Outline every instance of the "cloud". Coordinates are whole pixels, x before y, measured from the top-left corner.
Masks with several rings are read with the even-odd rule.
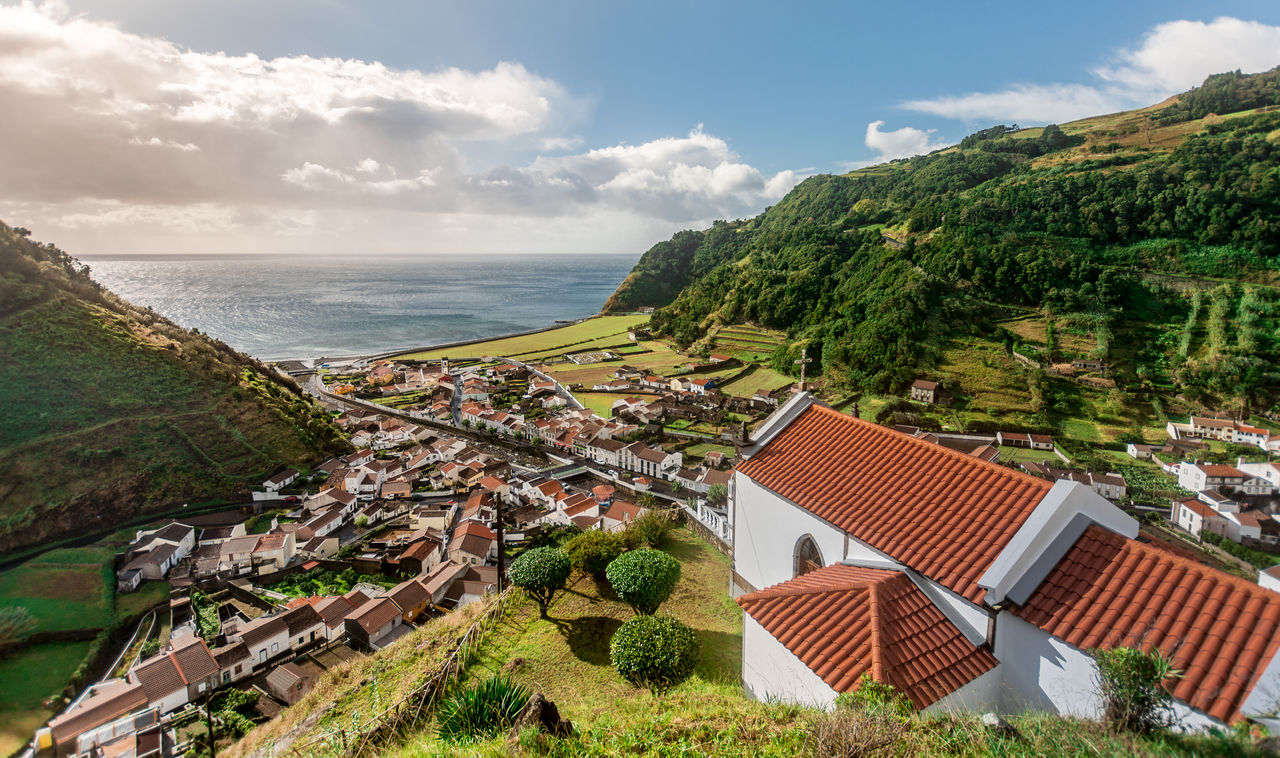
[[[41,220],[87,246],[119,250],[139,239],[137,228],[187,233],[211,234],[221,225],[244,239],[281,231],[272,219],[289,218],[288,233],[307,228],[349,230],[354,237],[376,217],[399,228],[398,244],[424,245],[448,217],[487,228],[509,228],[511,218],[548,219],[628,214],[644,220],[630,228],[662,228],[754,213],[789,190],[802,176],[789,170],[765,175],[735,154],[724,140],[696,129],[684,137],[661,137],[641,144],[585,149],[573,129],[586,112],[585,101],[517,62],[501,62],[486,70],[395,70],[375,61],[299,56],[274,58],[193,51],[50,5],[0,6],[0,111],[22,117],[0,119],[0,165],[5,166],[5,182],[0,185],[0,210],[21,208],[29,217],[8,220],[35,228]],[[475,168],[475,156],[507,155],[509,164]]]
[[[1200,84],[1209,75],[1238,69],[1249,73],[1265,70],[1280,64],[1280,27],[1222,16],[1210,22],[1179,20],[1159,24],[1143,36],[1136,47],[1119,51],[1113,63],[1096,67],[1090,73],[1098,80],[1091,84],[1048,84],[1020,83],[1002,90],[906,101],[900,106],[908,110],[967,121],[1061,122],[1151,104]]]
[[[904,127],[889,131],[882,131],[881,127],[886,123],[882,120],[878,120],[868,124],[865,136],[865,145],[877,152],[876,161],[878,162],[928,153],[946,146],[947,143],[933,140],[931,136],[936,130],[923,130],[911,127]]]

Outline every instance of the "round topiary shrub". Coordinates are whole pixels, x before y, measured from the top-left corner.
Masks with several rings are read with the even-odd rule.
[[[523,589],[538,603],[541,617],[546,618],[548,605],[557,591],[563,588],[571,572],[571,565],[568,557],[560,548],[542,547],[529,550],[513,561],[508,571],[508,577],[513,584]]]
[[[671,594],[679,580],[681,568],[679,562],[661,551],[650,549],[640,549],[625,553],[609,564],[606,570],[607,578],[618,597],[631,606],[637,614],[645,615],[652,614]]]
[[[688,626],[675,619],[659,615],[643,615],[632,619],[623,624],[613,636],[610,647],[610,655],[613,666],[624,679],[634,685],[648,688],[656,695],[661,695],[683,682],[691,675],[699,659],[700,645],[695,632]]]
[[[607,566],[629,548],[618,535],[597,530],[590,530],[577,535],[566,542],[563,549],[568,556],[573,567],[598,578],[604,579]]]

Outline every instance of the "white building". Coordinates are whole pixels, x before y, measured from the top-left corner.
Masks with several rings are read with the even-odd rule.
[[[1201,728],[1273,712],[1280,674],[1274,641],[1280,632],[1280,595],[1137,540],[1137,522],[1078,481],[1051,483],[818,406],[806,392],[779,409],[755,434],[732,478],[729,512],[734,550],[731,590],[744,610],[744,685],[757,697],[829,706],[865,673],[898,686],[917,707],[937,711],[1048,711],[1084,717],[1101,715],[1092,649],[1122,646],[1156,646],[1185,674],[1173,688],[1176,716],[1185,728]]]

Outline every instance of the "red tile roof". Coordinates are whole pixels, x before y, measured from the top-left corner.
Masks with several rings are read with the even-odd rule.
[[[745,611],[838,693],[853,690],[864,672],[881,682],[892,684],[919,708],[926,707],[998,665],[991,652],[973,645],[904,573],[836,564],[736,599]]]
[[[1050,488],[1052,483],[878,426],[816,404],[807,409],[758,452],[737,466],[735,470],[975,603],[980,603],[985,591],[976,583]]]
[[[1137,646],[1160,649],[1172,657],[1176,668],[1184,673],[1171,689],[1177,699],[1220,720],[1235,720],[1243,701],[1280,646],[1280,595],[1247,581],[1207,567],[1157,547],[1122,537],[1092,525],[1016,614],[1079,649]]]
[[[1215,464],[1207,463],[1199,465],[1201,469],[1208,477],[1231,478],[1250,478],[1233,466],[1225,464]]]

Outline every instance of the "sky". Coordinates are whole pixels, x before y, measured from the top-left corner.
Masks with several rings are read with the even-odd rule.
[[[133,253],[462,254],[466,253],[639,253],[678,230],[757,214],[805,178],[935,150],[994,123],[1038,125],[1150,105],[1225,70],[1262,71],[1280,64],[1280,2],[1079,2],[1054,4],[805,2],[427,2],[90,0],[43,3],[0,1],[0,218],[74,254]]]

